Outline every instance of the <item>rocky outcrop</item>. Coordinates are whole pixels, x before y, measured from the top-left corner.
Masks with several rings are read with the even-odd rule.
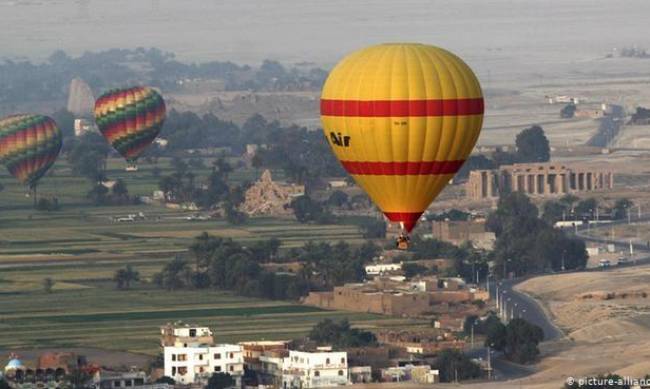
[[[292,210],[287,207],[294,197],[304,194],[304,186],[296,185],[282,185],[277,183],[272,180],[271,171],[265,170],[260,179],[247,190],[244,202],[239,209],[251,216],[262,215],[279,216],[292,214]]]

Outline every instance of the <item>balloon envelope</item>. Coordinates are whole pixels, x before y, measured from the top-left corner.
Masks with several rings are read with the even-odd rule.
[[[135,162],[144,149],[152,143],[160,131],[164,122],[166,114],[166,109],[164,101],[161,95],[153,89],[148,87],[134,87],[128,88],[111,90],[102,95],[96,100],[94,112],[97,125],[101,133],[114,148],[129,162]]]
[[[62,134],[53,119],[43,115],[21,114],[6,117],[0,120],[0,162],[6,166],[9,172],[23,184],[34,187],[39,179],[45,174],[55,161],[62,146]]]
[[[391,221],[400,222],[407,231],[411,231],[421,215],[459,169],[472,150],[478,138],[482,124],[484,108],[482,92],[478,80],[472,71],[460,58],[441,48],[419,44],[383,44],[362,49],[347,56],[331,71],[323,87],[320,106],[323,129],[332,149],[343,166]]]

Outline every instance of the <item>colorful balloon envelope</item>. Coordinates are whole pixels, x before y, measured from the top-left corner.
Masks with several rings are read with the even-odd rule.
[[[7,117],[0,120],[0,163],[4,164],[10,173],[22,183],[32,188],[36,187],[37,182],[48,170],[53,164],[58,156],[62,146],[62,134],[53,119],[43,115],[21,114]]]
[[[475,74],[459,57],[441,48],[419,44],[383,44],[360,50],[349,55],[336,65],[329,75],[323,87],[320,106],[323,130],[334,152],[346,170],[365,191],[391,222],[400,222],[404,229],[411,232],[422,214],[460,168],[471,152],[478,138],[483,120],[484,104],[481,88]]]
[[[164,101],[161,95],[153,89],[148,87],[134,87],[128,88],[111,90],[102,95],[96,100],[94,112],[97,125],[100,131],[110,144],[130,163],[134,163],[147,146],[151,144],[159,133],[163,125],[166,115],[166,109]]]

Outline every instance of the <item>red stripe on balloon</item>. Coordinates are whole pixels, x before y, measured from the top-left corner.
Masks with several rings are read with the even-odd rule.
[[[411,162],[373,162],[351,161],[341,161],[343,166],[349,174],[360,175],[431,175],[454,174],[460,169],[465,160],[453,160],[451,161],[433,161]]]
[[[435,117],[444,116],[475,115],[484,113],[484,103],[483,98],[463,98],[459,99],[432,99],[410,100],[372,100],[368,101],[356,100],[347,100],[321,99],[320,105],[321,115],[326,116],[351,117]]]
[[[383,212],[386,216],[391,222],[398,223],[402,223],[404,228],[407,232],[411,232],[417,223],[423,212]]]

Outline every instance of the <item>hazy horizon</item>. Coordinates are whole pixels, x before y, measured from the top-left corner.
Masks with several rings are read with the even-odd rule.
[[[229,60],[240,63],[256,64],[267,58],[287,63],[311,62],[328,68],[349,51],[372,44],[393,41],[416,41],[445,47],[461,56],[480,73],[492,72],[497,77],[503,74],[542,71],[547,74],[558,68],[565,71],[573,65],[603,57],[614,48],[637,45],[641,47],[650,46],[650,37],[639,34],[647,28],[646,15],[650,14],[650,2],[639,0],[626,1],[625,5],[603,0],[562,1],[500,0],[472,1],[468,0],[402,1],[398,11],[392,1],[330,1],[326,2],[278,0],[273,2],[257,0],[243,2],[199,0],[181,3],[171,0],[115,0],[107,3],[94,0],[0,0],[0,20],[5,32],[0,38],[0,58],[24,57],[41,61],[59,48],[76,56],[87,50],[95,51],[116,48],[156,47],[173,52],[183,61]]]

